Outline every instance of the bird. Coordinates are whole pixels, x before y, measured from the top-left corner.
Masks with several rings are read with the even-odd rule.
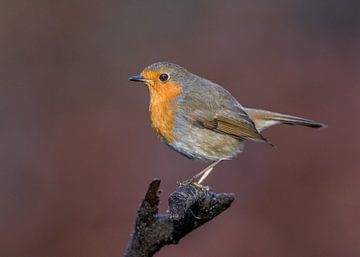
[[[269,140],[262,135],[263,130],[278,124],[300,125],[315,128],[324,128],[326,124],[295,116],[265,110],[243,107],[232,94],[223,87],[207,79],[197,75],[176,64],[162,61],[154,63],[148,66],[138,75],[129,77],[129,81],[142,82],[147,86],[150,96],[149,111],[151,124],[156,135],[166,144],[179,153],[190,159],[206,161],[212,163],[191,178],[189,182],[201,185],[216,165],[225,160],[230,160],[243,151],[245,141],[252,141],[261,142],[274,146]]]

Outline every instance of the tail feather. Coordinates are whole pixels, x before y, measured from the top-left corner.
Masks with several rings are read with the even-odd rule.
[[[249,108],[245,108],[245,110],[252,120],[259,131],[261,131],[267,128],[278,124],[299,125],[306,126],[314,128],[318,128],[327,127],[325,124],[321,123],[311,120],[299,117],[283,114],[268,111]]]

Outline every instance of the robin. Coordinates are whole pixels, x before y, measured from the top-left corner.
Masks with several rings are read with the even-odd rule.
[[[322,123],[299,117],[263,110],[243,107],[226,89],[219,85],[192,73],[178,65],[166,62],[157,62],[145,68],[140,75],[129,77],[130,81],[142,82],[146,84],[150,95],[150,108],[149,106],[151,124],[155,132],[163,142],[179,153],[189,158],[213,162],[190,180],[193,182],[200,177],[196,184],[201,184],[217,164],[224,160],[229,160],[233,158],[243,150],[245,141],[249,140],[266,143],[272,146],[272,143],[261,134],[263,129],[279,124],[301,125],[316,128],[326,127]]]

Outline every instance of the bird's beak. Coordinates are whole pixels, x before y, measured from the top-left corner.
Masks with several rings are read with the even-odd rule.
[[[143,76],[139,75],[135,76],[132,76],[128,78],[130,81],[141,82],[146,82],[146,80]]]

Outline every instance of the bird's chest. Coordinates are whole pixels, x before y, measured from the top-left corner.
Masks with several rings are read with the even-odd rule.
[[[181,92],[177,90],[162,92],[153,92],[152,93],[150,89],[150,106],[149,108],[151,124],[155,132],[160,138],[164,140],[168,143],[171,143],[174,139],[173,131],[175,122],[175,117],[176,105],[175,100],[176,96]]]
[[[174,116],[174,111],[172,106],[171,103],[158,103],[150,105],[150,114],[151,124],[156,134],[162,138],[169,142],[173,141],[173,135],[174,121],[175,123]]]

